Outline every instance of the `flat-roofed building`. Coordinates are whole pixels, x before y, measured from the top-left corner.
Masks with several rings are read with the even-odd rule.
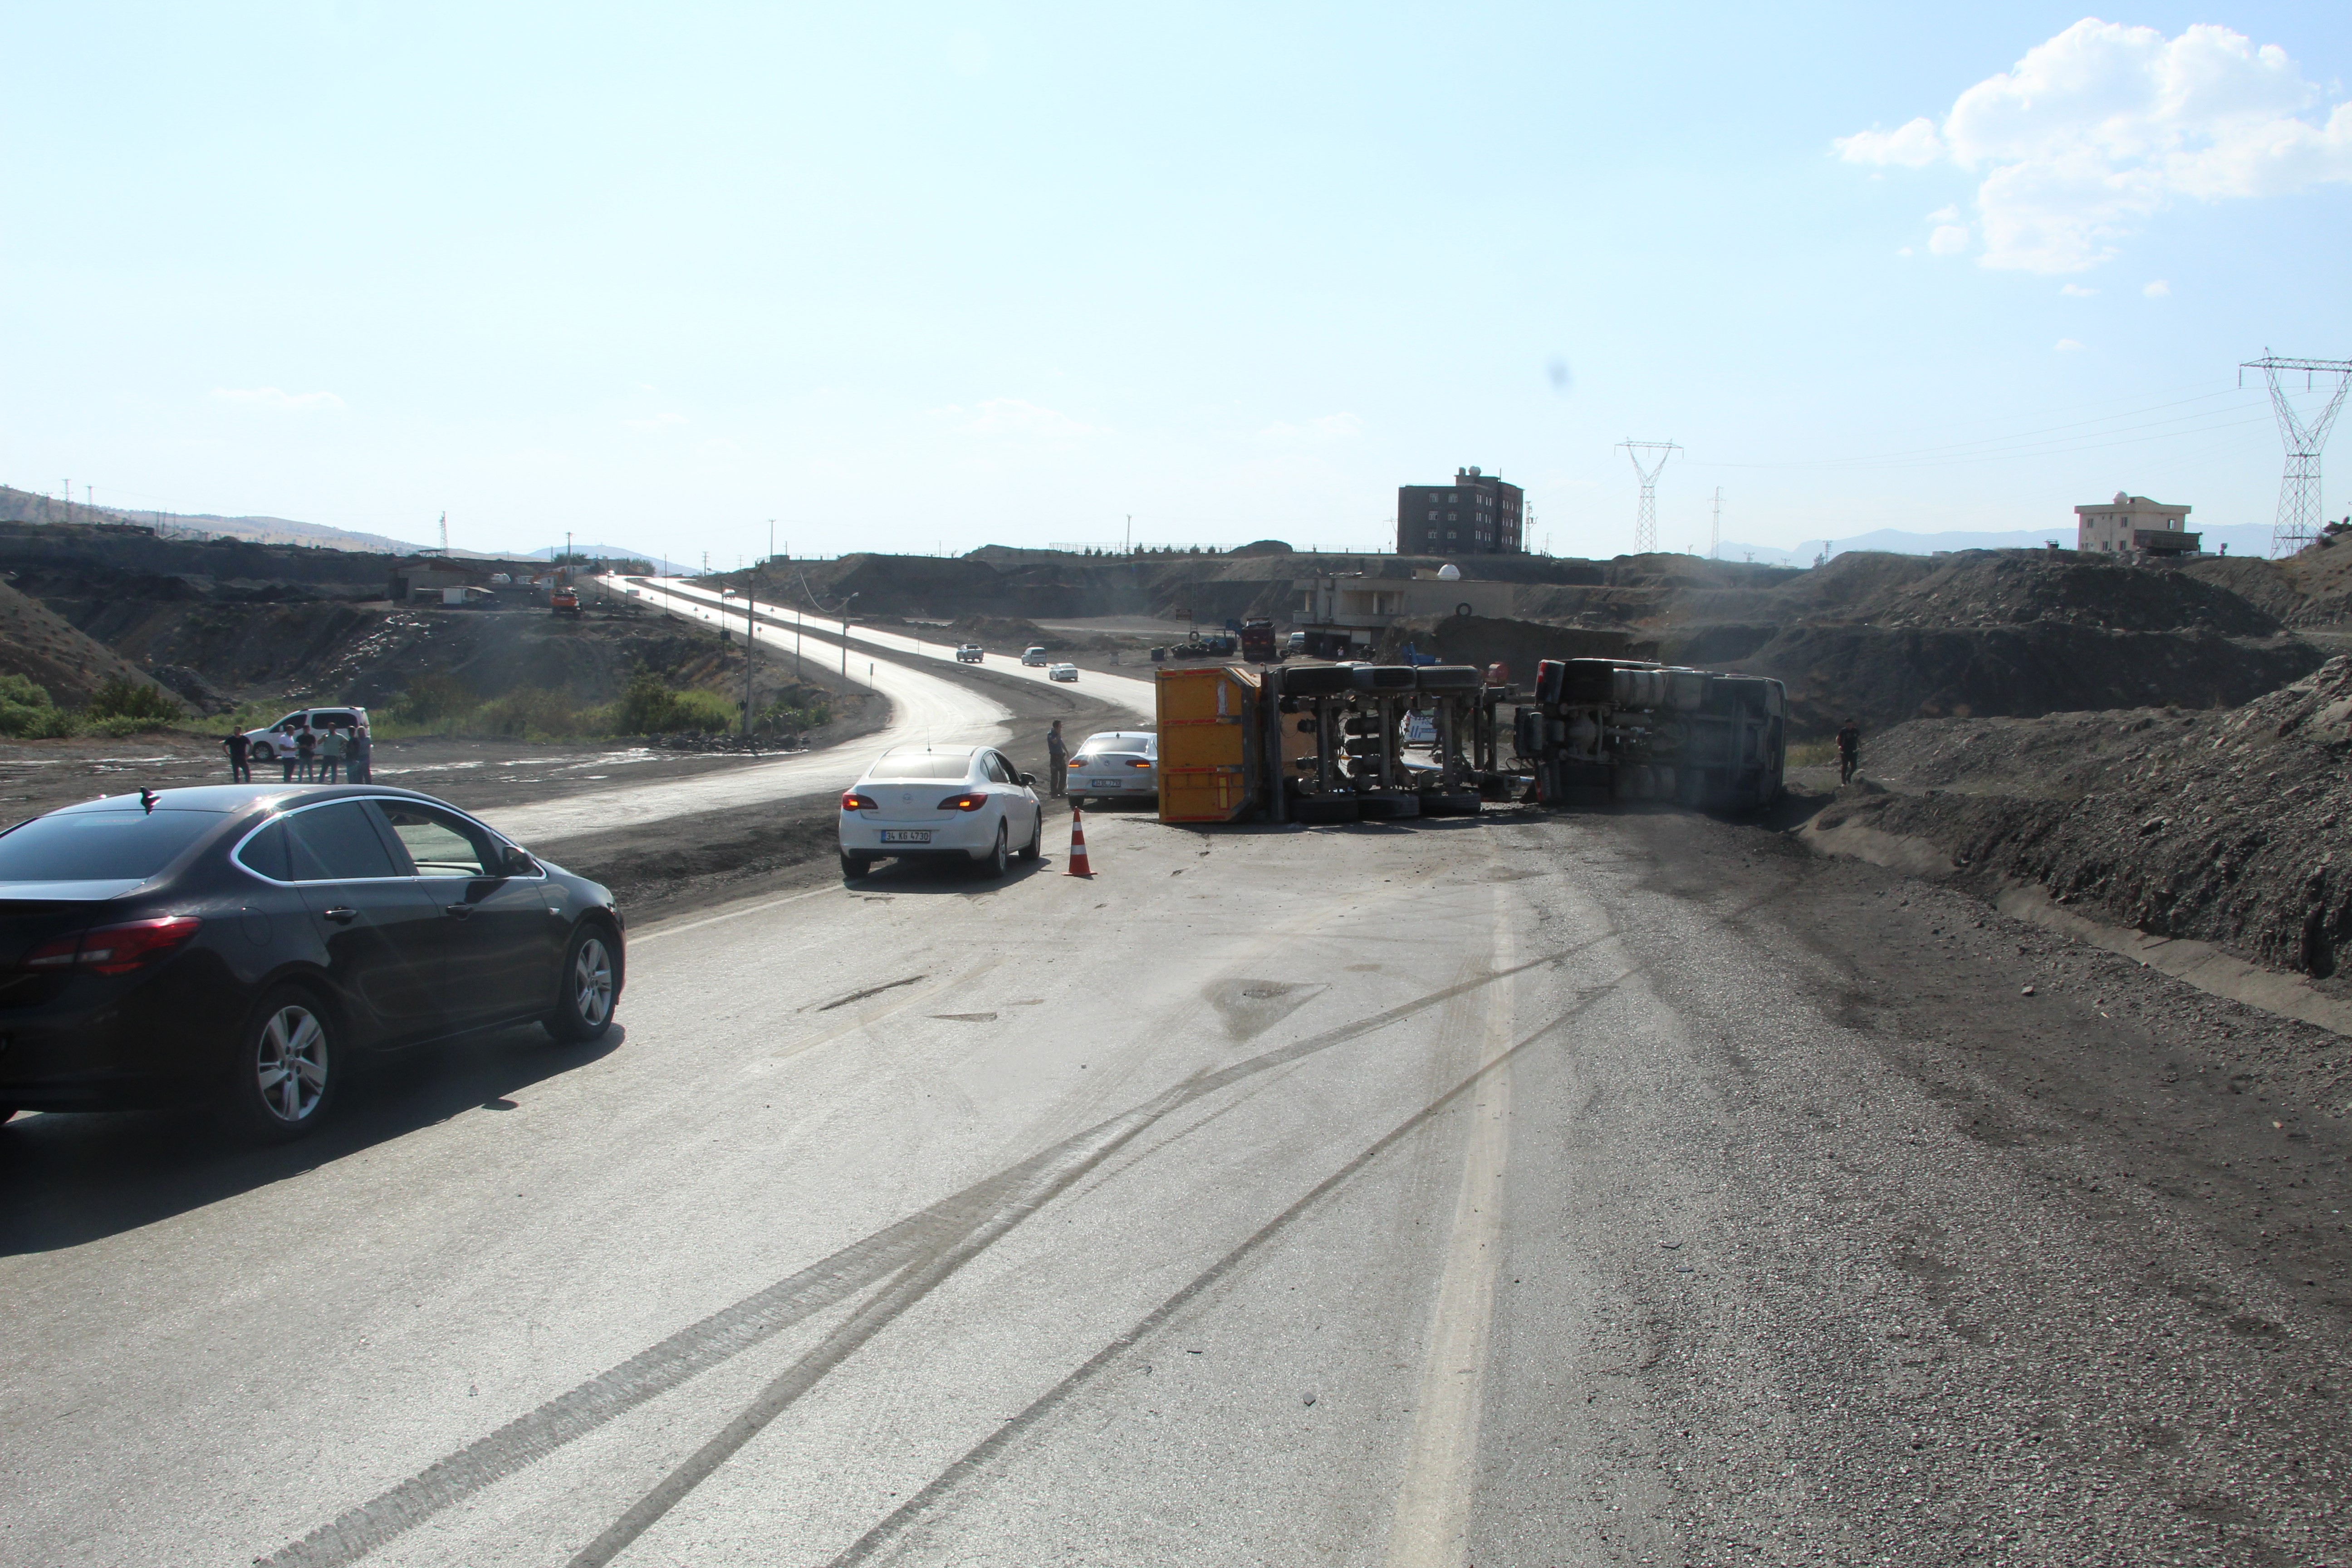
[[[2119,491],[2110,502],[2077,506],[2079,551],[2112,553],[2192,554],[2200,552],[2201,534],[2185,531],[2185,521],[2192,507],[2169,505]]]
[[[1522,552],[1523,489],[1472,467],[1458,470],[1453,485],[1400,487],[1397,520],[1397,552],[1400,555],[1435,556]]]

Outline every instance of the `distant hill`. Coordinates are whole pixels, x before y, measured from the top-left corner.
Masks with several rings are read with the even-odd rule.
[[[375,534],[264,516],[228,517],[213,514],[184,514],[65,503],[47,496],[0,486],[0,521],[39,522],[70,521],[157,528],[165,532],[232,537],[267,543],[294,544],[370,552],[411,553],[420,548],[417,544]]]
[[[1839,540],[1811,540],[1790,547],[1745,544],[1727,541],[1721,545],[1718,558],[1729,562],[1751,561],[1760,564],[1808,566],[1825,552],[1832,557],[1851,551],[1873,551],[1904,554],[1926,554],[1969,550],[2036,548],[2055,538],[2068,550],[2074,547],[2075,530],[2071,521],[2050,528],[2003,531],[1921,533],[1884,529]],[[2243,524],[2196,528],[2205,552],[2218,553],[2225,543],[2232,556],[2267,556],[2272,531],[2269,524]]]

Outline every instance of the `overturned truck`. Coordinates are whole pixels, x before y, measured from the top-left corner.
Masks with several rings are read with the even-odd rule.
[[[1507,687],[1498,668],[1359,664],[1161,670],[1158,678],[1160,805],[1163,822],[1208,823],[1244,819],[1329,823],[1475,814],[1486,800],[1529,799],[1559,806],[1621,800],[1660,800],[1723,810],[1761,806],[1779,795],[1785,752],[1786,696],[1779,681],[1620,660],[1543,661],[1533,694]]]
[[[1515,728],[1517,756],[1532,772],[1537,800],[1546,805],[1570,805],[1610,800],[1655,800],[1715,810],[1755,809],[1769,804],[1781,794],[1786,752],[1787,701],[1783,684],[1775,679],[1615,659],[1582,658],[1540,662],[1532,703],[1517,707]]]

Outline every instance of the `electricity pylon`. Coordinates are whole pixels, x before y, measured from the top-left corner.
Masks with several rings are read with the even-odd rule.
[[[1719,559],[1720,544],[1720,524],[1722,507],[1722,487],[1717,487],[1715,492],[1711,527],[1709,559]]]
[[[2263,370],[2287,454],[2270,553],[2273,559],[2292,555],[2312,543],[2321,521],[2321,454],[2331,428],[2352,387],[2352,361],[2336,362],[2278,357],[2267,354],[2261,360],[2242,363],[2240,384],[2245,368]],[[2316,390],[2315,378],[2328,374],[2336,377],[2336,392],[2316,416],[2305,421],[2295,413],[2281,383],[2281,371],[2305,373],[2307,392]]]
[[[1671,456],[1681,448],[1672,441],[1659,442],[1627,440],[1620,444],[1625,449],[1642,482],[1636,521],[1635,554],[1654,553],[1656,547],[1655,484],[1660,472]],[[1654,461],[1644,467],[1644,454],[1656,453]]]

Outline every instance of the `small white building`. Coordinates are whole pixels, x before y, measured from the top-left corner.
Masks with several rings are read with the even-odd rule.
[[[2169,505],[2118,491],[2111,502],[2077,506],[2079,551],[2115,553],[2143,552],[2170,554],[2199,552],[2201,535],[2185,531],[2185,521],[2192,507]]]

